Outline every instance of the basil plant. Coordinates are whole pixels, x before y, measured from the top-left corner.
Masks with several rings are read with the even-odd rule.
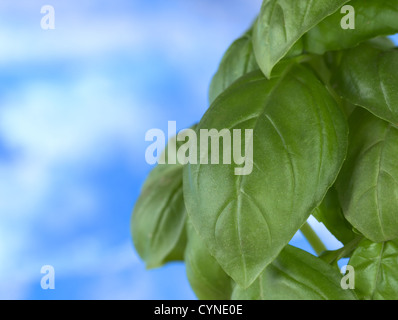
[[[376,299],[398,299],[398,50],[387,36],[398,33],[398,0],[264,0],[258,16],[251,27],[228,48],[211,82],[209,92],[210,107],[199,122],[187,132],[171,139],[162,156],[164,161],[153,169],[144,185],[133,212],[131,223],[132,235],[136,250],[149,268],[159,267],[171,261],[185,261],[188,279],[198,299],[331,299],[335,300]],[[306,220],[311,216],[315,217],[343,244],[341,249],[329,252]],[[289,244],[299,229],[314,249],[316,256]],[[338,261],[346,257],[353,277],[348,287],[338,266]],[[243,160],[227,163],[222,161],[236,154],[244,155]],[[214,149],[214,135],[203,135],[212,130],[219,133],[219,145]],[[239,175],[244,161],[251,171]],[[175,161],[177,149],[178,157],[189,161]],[[214,156],[218,161],[210,163]]]

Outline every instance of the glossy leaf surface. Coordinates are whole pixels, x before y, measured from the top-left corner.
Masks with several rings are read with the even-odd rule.
[[[309,30],[341,7],[341,6],[349,0],[302,0],[298,1],[294,0],[264,0],[262,6],[258,19],[253,31],[253,43],[255,55],[258,63],[265,75],[269,78],[274,67],[289,51],[300,38]]]
[[[387,300],[398,300],[398,240],[379,243],[374,243],[369,240],[363,240],[352,256],[349,263],[355,269],[355,289],[360,299]]]
[[[218,69],[211,82],[209,92],[209,100],[210,104],[227,88],[235,81],[242,76],[259,68],[254,55],[252,42],[251,31],[249,31],[243,36],[235,41],[228,49],[223,57]]]
[[[311,71],[300,65],[292,64],[277,76],[268,81],[260,72],[254,72],[238,80],[219,97],[206,113],[198,126],[198,131],[207,129],[228,130],[239,129],[242,133],[242,141],[246,129],[253,130],[252,145],[242,143],[242,150],[246,150],[246,164],[253,166],[249,175],[236,175],[235,169],[240,165],[217,164],[191,164],[184,167],[184,195],[188,212],[195,227],[211,252],[229,275],[242,286],[249,286],[262,271],[279,253],[319,204],[327,191],[336,178],[346,154],[347,142],[347,127],[344,115],[326,89]],[[226,146],[220,145],[220,154],[231,152],[231,146]],[[208,148],[200,158],[207,158],[212,151]],[[250,160],[250,150],[254,151]]]
[[[186,211],[183,196],[182,178],[183,166],[179,164],[169,164],[166,157],[166,164],[158,164],[150,173],[143,187],[139,198],[134,208],[131,223],[131,228],[135,247],[138,253],[145,262],[148,268],[155,268],[160,266],[169,261],[179,260],[183,260],[184,253],[186,242],[186,233],[185,228],[186,216]],[[167,148],[164,154],[167,155]]]
[[[347,2],[355,11],[355,29],[344,29],[340,26],[343,19],[343,25],[349,11],[344,10],[343,14],[340,9],[332,15],[328,17],[309,31],[303,38],[305,50],[314,53],[321,54],[331,50],[340,50],[354,47],[361,42],[383,35],[391,35],[398,32],[398,0],[355,0]]]
[[[350,117],[350,138],[348,155],[336,184],[344,214],[348,221],[360,232],[366,237],[376,242],[380,242],[394,239],[398,237],[398,170],[397,162],[398,150],[398,129],[393,125],[374,116],[362,108],[357,108]]]
[[[254,283],[253,285],[246,289],[235,287],[232,298],[239,300],[357,300],[356,296],[354,292],[350,290],[343,290],[340,284],[342,276],[337,270],[322,260],[313,256],[309,253],[297,248],[288,245],[281,253],[273,263],[269,265]]]
[[[193,290],[198,298],[204,300],[228,300],[231,298],[232,290],[232,280],[223,270],[214,257],[211,256],[204,243],[190,223],[188,223],[188,242],[185,254],[186,271],[188,279]]]
[[[365,43],[353,49],[346,51],[341,54],[341,58],[332,80],[333,85],[338,93],[353,104],[364,107],[369,111],[379,117],[394,124],[398,124],[398,51],[393,49],[387,50],[383,50],[372,43]]]

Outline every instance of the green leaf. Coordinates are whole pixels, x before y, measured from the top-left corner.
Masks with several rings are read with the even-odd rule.
[[[307,59],[303,62],[310,67],[318,77],[324,84],[335,99],[339,104],[346,115],[347,119],[356,106],[350,103],[346,100],[341,98],[335,91],[332,86],[330,82],[332,74],[330,69],[334,67],[333,66],[332,62],[334,58],[332,55],[328,55],[322,56],[316,55],[310,54],[312,55],[307,55]],[[328,62],[328,59],[332,60]]]
[[[140,196],[135,205],[131,222],[131,227],[135,248],[142,259],[146,262],[147,268],[156,268],[170,261],[183,260],[186,242],[186,232],[185,228],[186,216],[186,211],[183,197],[182,178],[183,166],[179,164],[168,164],[167,157],[167,148],[164,153],[166,160],[166,164],[158,164],[150,173],[144,185]]]
[[[341,26],[341,21],[346,14],[338,10],[332,15],[328,17],[309,31],[303,38],[305,49],[310,52],[320,54],[333,50],[339,50],[353,47],[366,40],[383,35],[391,35],[398,32],[398,0],[354,0],[347,3],[355,9],[355,29],[343,29]]]
[[[348,50],[342,54],[339,64],[332,79],[333,85],[339,94],[352,103],[365,108],[377,116],[394,124],[398,124],[398,50],[383,50],[371,43],[364,43],[353,49]]]
[[[393,125],[378,118],[361,108],[357,108],[350,117],[350,138],[348,156],[336,184],[344,214],[347,220],[360,232],[366,237],[376,242],[380,242],[394,239],[398,237],[398,168],[397,164],[398,146],[398,129]]]
[[[211,82],[209,92],[210,105],[217,97],[220,94],[236,80],[246,74],[259,68],[255,59],[253,51],[252,39],[251,35],[252,31],[250,30],[243,36],[235,41],[228,49],[223,57],[218,69]]]
[[[211,253],[230,276],[242,286],[249,286],[262,271],[278,254],[305,222],[313,210],[319,205],[327,191],[336,178],[346,154],[348,129],[344,115],[328,92],[311,71],[301,65],[292,64],[277,76],[268,81],[259,70],[241,78],[226,90],[211,106],[198,125],[197,132],[201,136],[201,130],[209,129],[221,130],[226,128],[230,131],[239,128],[243,139],[249,143],[242,142],[247,168],[253,168],[249,175],[236,175],[236,169],[244,166],[223,164],[222,156],[219,165],[191,164],[184,166],[184,195],[187,209],[193,224]],[[231,153],[231,145],[220,146],[220,153]],[[199,156],[204,159],[210,155],[211,149]],[[246,139],[251,133],[244,130],[252,130],[252,140]]]
[[[211,256],[202,240],[194,229],[192,225],[188,222],[188,242],[185,254],[185,259],[187,276],[190,284],[197,297],[202,300],[228,300],[231,298],[232,290],[232,280],[223,270],[214,257]]]
[[[289,51],[300,38],[309,30],[325,18],[340,8],[340,7],[349,0],[302,0],[298,1],[294,0],[264,0],[262,6],[257,22],[254,27],[253,34],[253,45],[256,58],[261,69],[268,79],[270,78],[271,72],[274,67]]]
[[[356,300],[356,294],[351,290],[343,290],[340,284],[342,276],[337,270],[322,260],[313,256],[309,253],[297,248],[288,245],[274,261],[260,275],[253,285],[246,289],[236,286],[232,295],[232,299],[237,300]]]
[[[322,222],[325,226],[338,240],[344,244],[346,244],[353,240],[356,236],[354,232],[352,231],[352,227],[345,218],[342,211],[339,201],[337,192],[333,186],[329,190],[320,206],[316,208],[312,214],[319,222]]]
[[[330,82],[331,75],[331,71],[325,60],[324,56],[314,55],[308,55],[307,59],[304,63],[313,70],[313,71],[318,77],[325,85],[329,86]]]
[[[361,299],[384,300],[398,300],[398,240],[379,243],[374,243],[367,239],[362,241],[352,256],[349,263],[355,269],[355,289],[359,298]]]

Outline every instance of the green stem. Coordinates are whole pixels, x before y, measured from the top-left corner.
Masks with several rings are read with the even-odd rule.
[[[321,240],[312,228],[308,223],[309,222],[305,222],[305,224],[301,227],[300,231],[301,231],[303,235],[307,240],[318,256],[324,251],[328,250],[327,249]]]
[[[324,260],[330,263],[328,264],[336,263],[336,265],[338,261],[343,258],[350,258],[353,252],[358,246],[359,242],[363,239],[363,236],[359,235],[352,240],[343,247],[337,250],[331,251],[330,252],[332,260]]]

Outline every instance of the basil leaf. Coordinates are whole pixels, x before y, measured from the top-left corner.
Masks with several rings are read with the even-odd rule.
[[[261,69],[268,79],[270,78],[272,69],[288,52],[301,37],[309,30],[325,18],[340,8],[345,3],[349,0],[302,0],[298,1],[286,0],[264,0],[262,6],[257,22],[254,27],[253,34],[253,45],[256,58]]]
[[[377,116],[394,124],[398,124],[398,50],[382,50],[370,43],[364,43],[357,47],[344,52],[341,57],[340,62],[333,77],[332,82],[338,93],[352,103],[365,108]]]
[[[382,300],[398,300],[398,240],[379,243],[374,243],[366,239],[361,242],[348,263],[355,269],[355,290],[359,298],[363,299]]]
[[[343,290],[340,284],[342,276],[337,270],[322,260],[300,249],[288,245],[281,253],[260,275],[253,285],[246,289],[236,286],[232,295],[232,299],[241,300],[356,300],[356,294],[351,290]]]
[[[231,298],[232,290],[232,280],[223,270],[216,260],[210,254],[202,240],[189,222],[188,224],[188,242],[185,254],[186,271],[188,279],[193,290],[198,298],[204,300],[228,300]]]
[[[345,218],[342,211],[339,201],[337,192],[333,186],[329,190],[320,206],[316,208],[312,214],[318,221],[323,223],[328,230],[341,242],[344,244],[346,244],[353,240],[357,236],[353,232],[351,226]]]
[[[229,130],[240,129],[246,140],[246,129],[253,130],[252,146],[242,141],[247,167],[252,167],[252,172],[247,175],[235,175],[238,165],[221,164],[217,165],[191,164],[184,166],[184,196],[189,215],[194,226],[212,254],[224,269],[236,282],[245,287],[251,284],[262,271],[281,251],[322,200],[327,191],[336,178],[346,154],[347,142],[347,125],[344,115],[326,89],[311,71],[301,65],[292,64],[277,76],[268,81],[259,70],[241,78],[226,90],[211,106],[198,125],[197,132],[201,137],[201,130],[210,129],[221,130],[225,128]],[[231,146],[220,145],[220,154],[231,153]],[[206,149],[200,159],[210,156],[211,150]],[[254,151],[253,159],[250,159],[250,151]]]
[[[378,118],[361,108],[357,108],[350,117],[350,138],[347,159],[337,180],[336,185],[345,217],[354,227],[366,237],[376,242],[380,242],[394,239],[398,237],[398,168],[396,163],[398,152],[398,129],[393,125]]]
[[[345,99],[342,99],[341,102],[342,107],[347,118],[350,116],[357,106],[349,102]]]
[[[327,59],[332,59],[334,58],[327,55],[323,56],[315,55],[308,55],[306,60],[303,62],[310,67],[320,80],[325,85],[336,101],[338,101],[340,106],[346,115],[347,119],[352,112],[356,106],[350,103],[346,100],[341,98],[335,91],[332,86],[330,82],[332,74],[330,64],[332,63]]]
[[[331,71],[325,60],[323,56],[315,55],[308,55],[308,59],[303,62],[314,71],[313,72],[317,75],[321,82],[328,86],[330,85]]]
[[[228,49],[223,57],[218,69],[211,82],[209,92],[209,98],[210,104],[216,99],[218,95],[224,91],[228,87],[237,79],[246,74],[259,68],[254,55],[251,35],[252,31],[251,30],[243,36],[235,41]]]
[[[186,242],[186,232],[185,228],[186,216],[186,211],[183,197],[182,178],[183,166],[179,164],[169,164],[167,160],[168,146],[163,154],[167,164],[158,164],[150,173],[142,189],[141,195],[138,199],[134,208],[131,223],[131,227],[135,248],[142,259],[146,262],[147,268],[156,268],[170,261],[183,260]]]
[[[313,28],[303,37],[304,45],[306,51],[319,54],[323,54],[327,51],[345,49],[354,47],[363,41],[382,35],[391,35],[398,32],[398,0],[354,0],[347,3],[355,9],[355,29],[342,29],[341,22],[345,14],[339,10],[332,15],[328,17]]]

